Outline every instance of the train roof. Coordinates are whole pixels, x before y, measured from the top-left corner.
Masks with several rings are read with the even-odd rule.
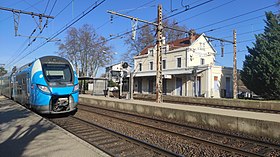
[[[39,59],[41,62],[42,63],[69,63],[67,59],[66,61],[66,59],[59,56],[44,56],[42,57],[41,57],[37,59],[36,59],[33,61],[20,67],[17,71],[18,72],[20,72],[29,67],[37,60]]]
[[[68,63],[70,62],[66,59],[58,56],[46,56],[39,58],[42,64],[45,63]]]

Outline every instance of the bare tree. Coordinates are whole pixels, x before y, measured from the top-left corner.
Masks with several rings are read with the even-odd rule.
[[[113,52],[111,51],[112,47],[108,45],[105,38],[101,36],[97,35],[97,34],[93,27],[85,23],[81,28],[77,29],[75,28],[71,28],[67,31],[67,35],[64,42],[58,43],[59,49],[59,55],[68,59],[71,61],[75,68],[79,72],[81,76],[86,76],[95,77],[97,72],[99,68],[104,66],[109,63],[113,56]]]
[[[130,34],[125,40],[125,44],[128,45],[128,52],[124,54],[123,55],[122,60],[129,62],[132,66],[133,62],[133,57],[140,53],[146,46],[153,45],[156,43],[156,27],[154,26],[148,25],[137,31],[135,40],[132,39]],[[172,21],[166,20],[163,21],[163,26],[169,27],[167,28],[164,28],[163,33],[164,38],[165,36],[166,42],[167,42],[179,39],[179,38],[183,38],[185,35],[186,34],[181,31],[176,31],[168,28],[173,28],[180,30],[186,31],[188,29],[184,26],[179,26],[175,20]]]
[[[3,68],[5,67],[0,67],[0,76],[2,76],[6,74],[7,72],[8,71]]]

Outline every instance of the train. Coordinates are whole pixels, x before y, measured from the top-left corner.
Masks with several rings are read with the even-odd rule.
[[[10,73],[6,74],[0,78],[0,94],[1,94],[31,109],[40,114],[53,114],[70,113],[74,113],[77,111],[77,107],[79,95],[79,84],[77,74],[72,65],[69,61],[64,58],[56,56],[45,56],[38,59],[36,59],[32,62],[25,65]]]

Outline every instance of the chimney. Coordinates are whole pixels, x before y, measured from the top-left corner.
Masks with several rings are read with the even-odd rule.
[[[191,44],[196,40],[195,37],[196,33],[194,29],[192,29],[188,32],[190,43]]]

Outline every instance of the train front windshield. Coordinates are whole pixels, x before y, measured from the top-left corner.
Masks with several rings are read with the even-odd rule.
[[[46,79],[49,83],[73,83],[73,78],[71,70],[69,65],[67,64],[43,64],[42,68]]]

